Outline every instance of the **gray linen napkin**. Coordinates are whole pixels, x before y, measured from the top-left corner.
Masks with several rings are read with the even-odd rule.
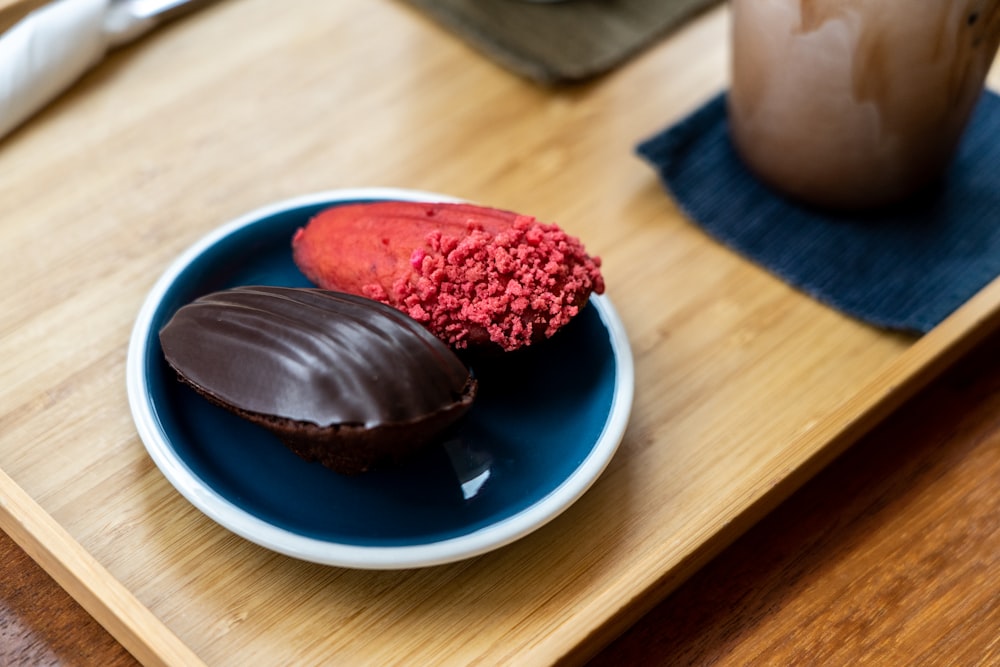
[[[608,71],[701,10],[716,4],[721,0],[572,0],[565,2],[541,3],[518,0],[406,0],[505,67],[527,78],[546,85],[581,81]]]
[[[746,170],[730,144],[724,95],[717,96],[689,116],[639,145],[637,152],[651,164],[681,208],[710,235],[815,298],[854,317],[880,327],[918,333],[930,330],[1000,274],[1000,97],[990,91],[981,98],[952,167],[941,183],[901,206],[863,214],[832,213],[800,206],[768,190]]]

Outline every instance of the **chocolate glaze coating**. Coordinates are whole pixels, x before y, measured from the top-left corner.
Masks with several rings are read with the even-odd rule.
[[[391,307],[360,297],[317,289],[252,286],[212,293],[180,308],[159,333],[165,358],[183,380],[210,400],[275,432],[284,442],[303,457],[345,472],[357,472],[387,461],[396,461],[427,442],[468,410],[475,393],[475,381],[458,357],[420,324]]]

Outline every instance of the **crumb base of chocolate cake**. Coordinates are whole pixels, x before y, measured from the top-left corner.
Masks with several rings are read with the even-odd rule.
[[[372,470],[402,465],[435,442],[441,433],[460,418],[471,408],[477,389],[477,381],[470,377],[461,396],[452,404],[416,422],[384,424],[370,427],[356,424],[338,424],[327,426],[241,410],[222,401],[179,375],[180,380],[214,404],[271,432],[289,449],[304,460],[318,463],[339,474],[356,475]]]

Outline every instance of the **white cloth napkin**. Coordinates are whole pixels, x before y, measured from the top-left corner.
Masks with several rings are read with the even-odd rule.
[[[115,0],[57,0],[33,12],[0,36],[0,137],[4,136],[56,96],[102,59],[110,48],[128,42],[152,27],[154,20],[136,14],[128,3]]]

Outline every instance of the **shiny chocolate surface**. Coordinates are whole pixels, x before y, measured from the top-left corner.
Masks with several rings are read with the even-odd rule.
[[[468,386],[469,371],[453,352],[418,323],[391,307],[357,296],[309,288],[247,286],[207,294],[180,308],[158,335],[167,361],[185,380],[207,394],[239,410],[326,427],[338,424],[362,425],[369,428],[417,421],[456,403]]]

